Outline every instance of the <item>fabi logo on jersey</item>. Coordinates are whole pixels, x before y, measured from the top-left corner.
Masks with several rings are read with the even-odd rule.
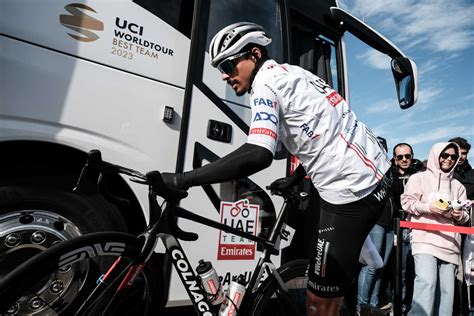
[[[273,101],[269,99],[260,98],[257,98],[253,99],[254,106],[264,105],[265,106],[271,107],[276,109],[277,103],[276,101]]]
[[[250,234],[257,235],[259,209],[259,205],[255,205],[249,204],[249,200],[245,199],[234,202],[221,202],[220,211],[222,223]],[[231,234],[221,230],[219,234],[218,260],[253,260],[255,257],[255,242],[242,237]]]
[[[254,117],[253,122],[260,121],[270,121],[275,125],[279,124],[278,123],[278,119],[276,116],[276,115],[265,112],[257,112],[255,116]]]
[[[319,134],[315,134],[311,128],[305,123],[303,123],[300,127],[307,136],[312,139],[317,138],[315,137],[320,136]]]
[[[95,13],[97,12],[94,9],[84,4],[77,3],[73,3],[65,6],[66,11],[67,11],[72,15],[61,14],[59,18],[61,25],[70,29],[81,35],[79,35],[68,33],[67,34],[76,40],[84,42],[91,42],[99,39],[99,36],[92,31],[104,31],[104,26],[102,22],[87,14],[83,11],[89,11]]]

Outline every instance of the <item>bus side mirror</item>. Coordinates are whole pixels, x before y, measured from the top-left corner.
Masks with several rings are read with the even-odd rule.
[[[391,66],[396,86],[399,103],[401,109],[406,109],[412,106],[416,103],[417,99],[418,90],[417,83],[417,69],[416,65],[413,61],[408,58],[402,57],[396,57],[392,59]]]

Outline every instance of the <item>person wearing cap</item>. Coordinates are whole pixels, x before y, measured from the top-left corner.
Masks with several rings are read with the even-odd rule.
[[[385,175],[391,164],[386,153],[368,127],[358,119],[344,99],[323,80],[315,75],[297,66],[278,63],[270,58],[265,47],[271,43],[271,38],[260,25],[248,22],[231,24],[219,31],[211,40],[209,51],[212,66],[221,71],[221,77],[239,96],[249,94],[252,113],[247,143],[217,161],[187,172],[163,174],[165,182],[184,189],[194,186],[219,182],[246,177],[271,165],[278,141],[281,141],[288,151],[299,159],[301,163],[291,177],[278,180],[278,185],[285,187],[293,185],[307,174],[321,197],[319,226],[314,227],[314,235],[310,252],[309,277],[306,304],[307,315],[337,315],[345,293],[356,276],[359,256],[362,246],[384,205],[387,192],[387,179]]]

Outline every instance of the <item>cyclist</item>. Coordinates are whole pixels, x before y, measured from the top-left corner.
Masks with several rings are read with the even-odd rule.
[[[280,185],[289,186],[307,174],[322,198],[321,205],[319,227],[316,227],[310,252],[310,262],[307,298],[307,315],[337,315],[344,293],[355,277],[360,250],[380,211],[383,207],[386,193],[386,173],[390,166],[386,153],[368,128],[360,122],[342,97],[320,78],[299,67],[287,64],[279,64],[270,58],[265,47],[272,41],[261,26],[253,23],[243,22],[229,25],[218,32],[211,41],[209,51],[212,65],[221,71],[222,79],[228,83],[239,96],[249,92],[252,117],[247,143],[219,160],[188,172],[163,174],[165,182],[183,189],[199,185],[208,184],[246,177],[271,165],[278,139],[284,144],[290,153],[299,158],[301,164],[290,178],[280,181]]]

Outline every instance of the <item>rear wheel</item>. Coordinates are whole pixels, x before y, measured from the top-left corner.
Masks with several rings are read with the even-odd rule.
[[[128,258],[135,257],[141,248],[141,242],[134,236],[122,233],[107,232],[109,233],[97,233],[81,236],[72,240],[60,243],[32,258],[5,276],[0,282],[0,313],[23,315],[53,315],[57,314],[70,315],[79,307],[95,286],[97,280],[107,272],[109,266],[121,255],[121,263],[131,262]],[[156,286],[163,282],[161,270],[155,261],[151,260],[138,276],[132,287],[121,298],[115,307],[121,314],[140,315],[150,315],[157,312],[163,300],[163,295]]]
[[[283,282],[288,289],[288,295],[281,293],[278,283],[274,277],[269,277],[260,285],[254,298],[248,314],[261,316],[268,315],[276,316],[280,315],[289,316],[301,316],[306,315],[306,308],[305,308],[308,277],[307,276],[308,260],[296,260],[287,263],[278,269],[279,274]]]

